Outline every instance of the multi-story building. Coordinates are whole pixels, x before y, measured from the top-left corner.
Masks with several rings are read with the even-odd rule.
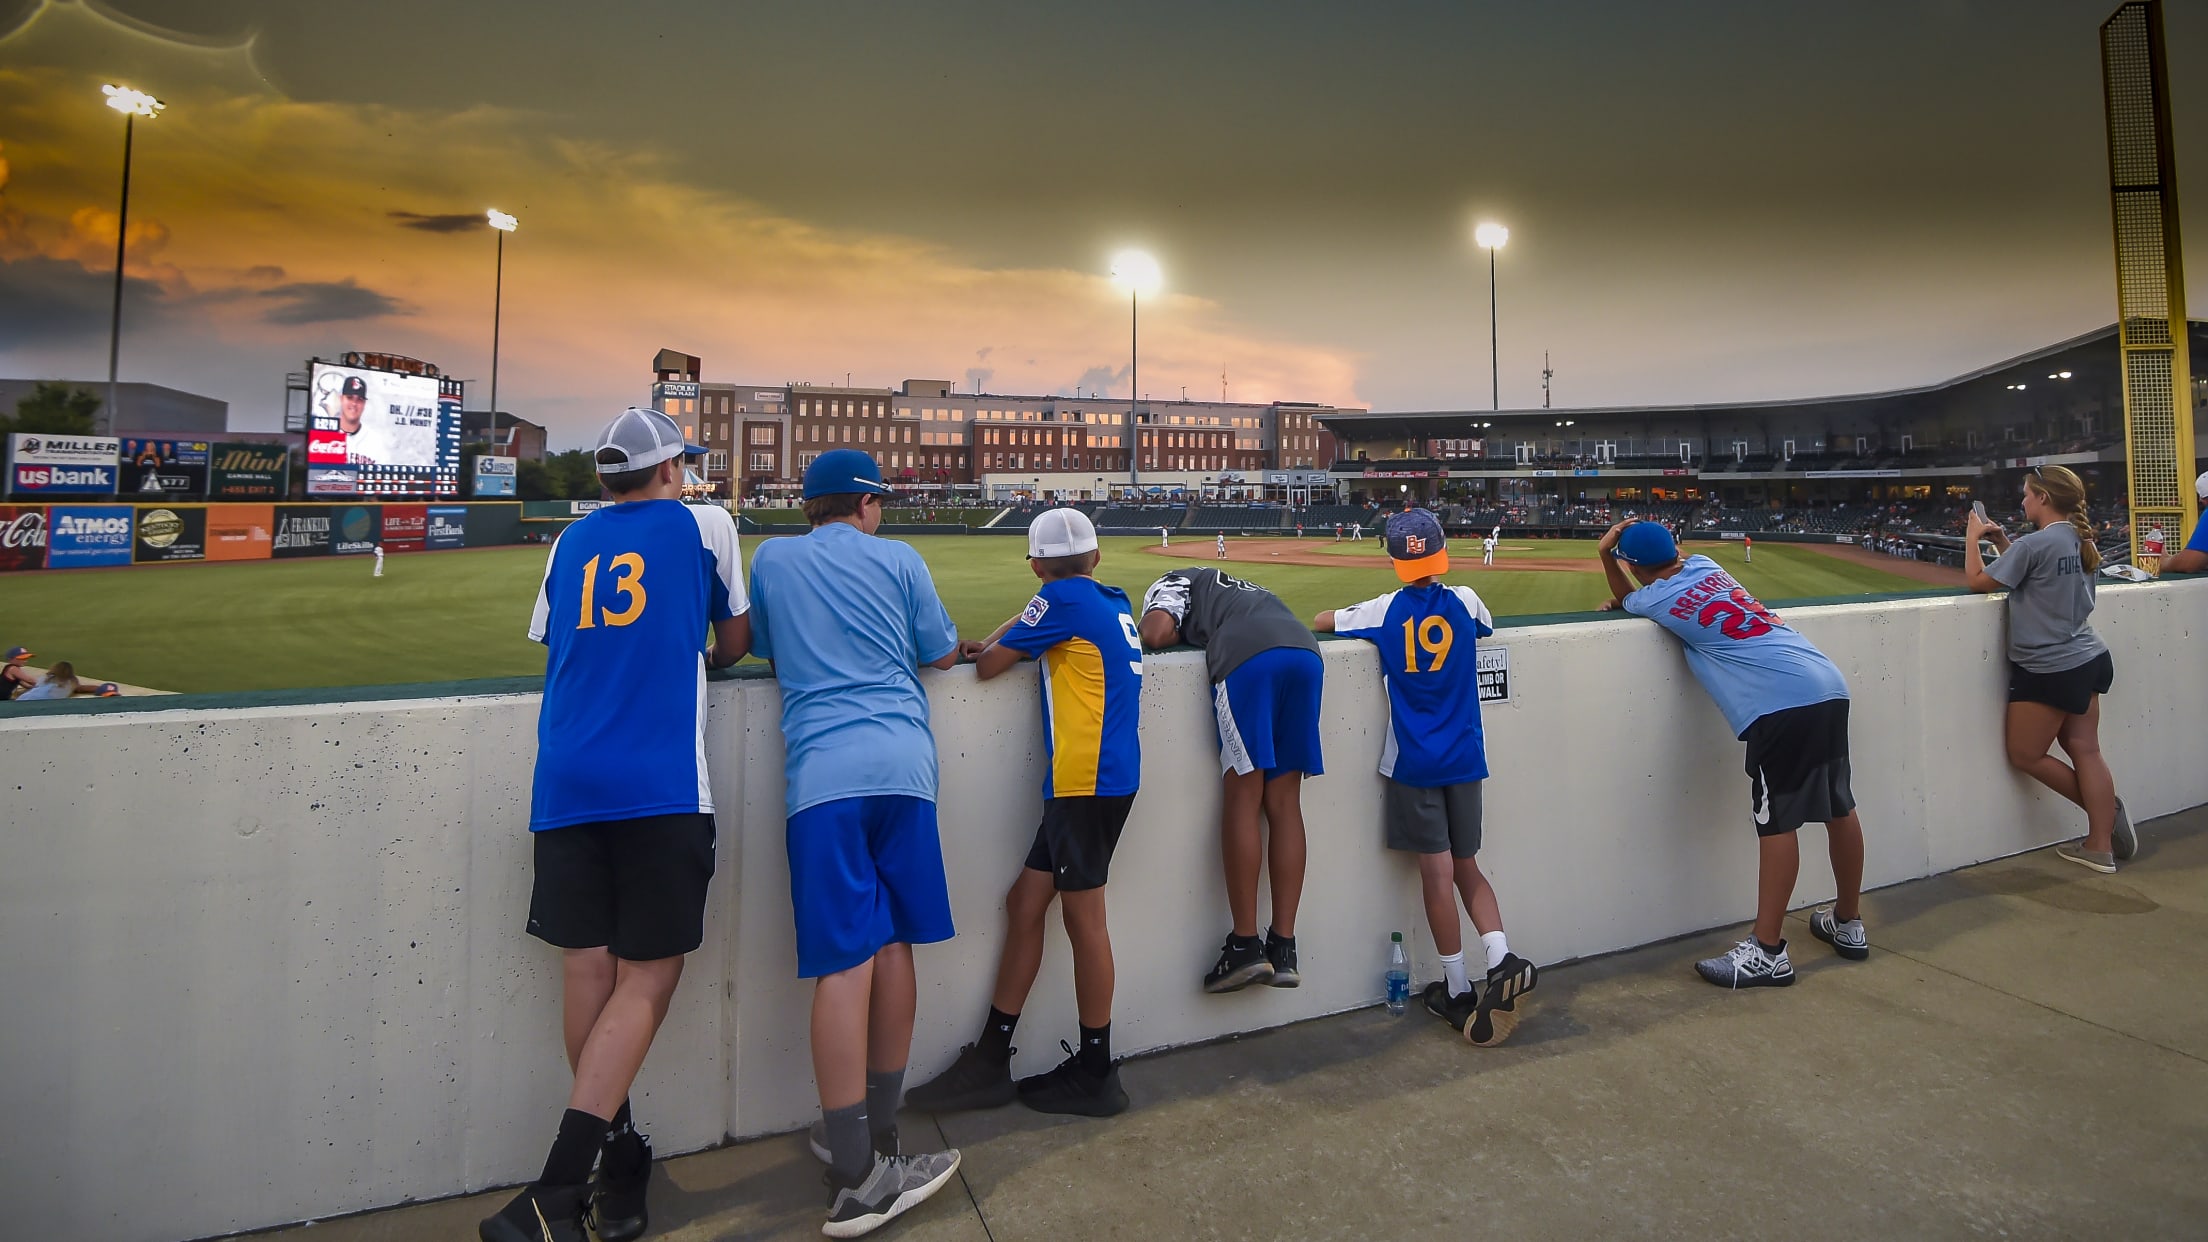
[[[745,497],[795,493],[806,465],[829,448],[852,447],[868,451],[899,490],[974,495],[1109,495],[1132,485],[1194,491],[1256,490],[1325,469],[1328,436],[1317,420],[1335,407],[1302,403],[1144,402],[1081,397],[960,393],[949,380],[911,379],[894,389],[797,383],[775,387],[705,382],[697,357],[664,349],[655,361],[654,404],[705,438],[708,482],[732,484]],[[729,452],[725,470],[716,455]]]
[[[546,427],[505,412],[494,413],[486,410],[462,410],[462,439],[464,443],[488,443],[492,455],[542,461],[546,453]]]

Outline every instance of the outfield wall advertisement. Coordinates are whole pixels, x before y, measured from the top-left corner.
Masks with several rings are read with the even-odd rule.
[[[276,506],[271,555],[279,559],[325,555],[330,554],[332,523],[337,513],[336,507],[323,505]]]
[[[204,506],[149,507],[139,513],[136,524],[135,562],[146,563],[205,559],[207,512]]]
[[[466,546],[465,531],[467,507],[456,506],[429,506],[426,511],[425,545],[428,550],[442,550],[457,549]]]
[[[47,513],[44,507],[0,505],[0,572],[39,569],[44,567],[48,542]]]
[[[69,568],[126,565],[132,563],[134,508],[120,505],[56,506],[48,510],[48,543],[45,565],[51,568]]]
[[[121,440],[120,456],[122,476],[118,491],[153,498],[165,496],[199,498],[207,492],[210,452],[210,442],[125,437]]]
[[[227,504],[208,506],[206,522],[205,560],[213,561],[265,560],[270,558],[273,544],[274,505]]]
[[[12,433],[8,436],[8,490],[28,494],[111,494],[117,490],[120,440],[113,437],[97,437]]]
[[[385,552],[390,553],[423,551],[426,547],[427,507],[419,504],[389,504],[382,506],[381,539]]]
[[[210,500],[281,500],[288,497],[290,450],[281,446],[245,443],[215,443],[210,452],[207,493]]]
[[[382,538],[381,505],[338,506],[330,536],[330,551],[337,555],[355,555],[372,553]]]

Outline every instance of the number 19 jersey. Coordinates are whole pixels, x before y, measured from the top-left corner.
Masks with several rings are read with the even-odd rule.
[[[1434,788],[1483,780],[1488,776],[1478,696],[1476,640],[1493,635],[1492,616],[1471,588],[1435,583],[1403,588],[1334,613],[1335,632],[1374,643],[1378,650],[1389,702],[1389,722],[1379,767],[1380,774],[1410,787]]]
[[[709,624],[747,611],[735,524],[725,509],[656,500],[618,503],[594,511],[564,530],[551,551],[528,635],[548,647],[531,813],[532,832],[586,823],[713,810],[704,746],[706,641]]]

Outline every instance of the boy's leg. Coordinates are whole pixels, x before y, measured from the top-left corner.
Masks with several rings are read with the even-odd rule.
[[[617,961],[615,987],[587,1036],[576,1066],[569,1107],[610,1122],[625,1100],[662,1021],[682,973],[684,958],[678,956],[647,961]]]
[[[1759,872],[1757,909],[1753,932],[1759,944],[1769,951],[1776,951],[1783,942],[1783,920],[1798,878],[1799,862],[1798,833],[1789,831],[1759,837]]]
[[[1424,908],[1437,952],[1444,957],[1461,954],[1463,949],[1456,883],[1450,858],[1446,852],[1417,854]]]
[[[615,989],[618,961],[607,948],[563,949],[563,1036],[571,1073],[579,1066],[586,1040]]]
[[[1116,980],[1103,888],[1060,894],[1061,914],[1072,950],[1079,1025],[1086,1029],[1105,1028],[1110,1024]]]
[[[1272,931],[1281,938],[1293,939],[1305,873],[1307,845],[1304,820],[1300,808],[1301,771],[1285,771],[1262,782],[1262,807],[1268,827],[1267,840],[1270,856],[1269,871],[1272,906]],[[1251,923],[1254,927],[1254,879],[1253,875]]]
[[[1039,971],[1044,951],[1045,921],[1050,905],[1057,895],[1050,872],[1024,866],[1006,897],[1007,931],[992,998],[992,1008],[1011,1017],[1020,1014]]]
[[[864,1103],[875,961],[871,958],[857,966],[817,978],[811,1012],[810,1045],[817,1090],[825,1114]]]
[[[1222,856],[1233,934],[1242,938],[1254,938],[1257,933],[1256,897],[1263,855],[1263,837],[1260,820],[1266,784],[1262,771],[1241,773],[1229,771],[1223,775],[1222,828]]]
[[[1865,856],[1864,840],[1858,816],[1852,809],[1847,815],[1827,823],[1829,855],[1836,885],[1836,898],[1833,910],[1834,917],[1843,924],[1860,918],[1860,897]]]

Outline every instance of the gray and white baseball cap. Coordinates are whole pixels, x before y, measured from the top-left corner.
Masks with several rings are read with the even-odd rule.
[[[1053,508],[1038,514],[1029,527],[1029,558],[1051,558],[1083,554],[1099,549],[1098,538],[1091,519],[1079,510],[1072,508]]]
[[[617,474],[652,467],[679,455],[700,456],[708,452],[705,448],[685,443],[680,428],[671,417],[660,411],[631,406],[613,419],[600,435],[594,449],[597,472],[601,475]],[[607,460],[608,449],[619,455],[617,460]]]

